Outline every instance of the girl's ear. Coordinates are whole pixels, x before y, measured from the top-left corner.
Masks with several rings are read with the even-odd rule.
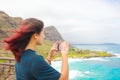
[[[35,33],[34,32],[33,36],[36,40],[38,37],[39,36]]]

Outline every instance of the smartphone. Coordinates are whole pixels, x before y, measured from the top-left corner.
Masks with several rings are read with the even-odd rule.
[[[61,44],[60,42],[57,46],[58,51],[62,50],[60,48],[60,44]]]

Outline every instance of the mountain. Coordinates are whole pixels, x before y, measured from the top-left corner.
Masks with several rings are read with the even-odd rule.
[[[23,18],[17,17],[10,17],[9,15],[2,11],[0,11],[0,40],[1,42],[1,38],[5,37],[10,34],[5,31],[12,29],[13,28],[17,28],[19,23],[22,19]]]
[[[46,39],[50,40],[50,41],[63,40],[63,39],[57,29],[53,26],[49,26],[45,28],[45,33]]]
[[[5,13],[6,12],[0,11],[0,42],[4,39],[2,38],[6,38],[9,34],[10,35],[12,34],[8,31],[14,28],[18,28],[18,26],[20,22],[20,21],[24,20],[20,17],[12,17]],[[45,27],[45,35],[46,37],[44,38],[53,42],[57,40],[63,40],[63,39],[60,34],[54,26],[47,26],[49,27]]]

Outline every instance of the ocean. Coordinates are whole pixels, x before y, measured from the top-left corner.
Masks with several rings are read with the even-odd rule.
[[[72,45],[80,49],[85,49],[83,50],[90,49],[88,50],[106,51],[117,56],[114,57],[98,58],[94,58],[82,59],[69,59],[69,80],[120,80],[120,45]],[[52,65],[56,70],[60,71],[61,69],[61,61],[54,61],[53,60]]]

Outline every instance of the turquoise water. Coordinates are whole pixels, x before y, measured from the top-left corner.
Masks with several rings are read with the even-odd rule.
[[[120,80],[120,55],[119,57],[120,49],[119,51],[120,47],[120,46],[116,45],[117,46],[113,45],[91,45],[91,48],[90,45],[76,45],[78,46],[74,45],[80,49],[85,49],[98,50],[102,50],[110,52],[112,52],[112,54],[116,54],[117,52],[117,56],[116,57],[106,58],[97,58],[81,59],[69,59],[69,80]],[[53,65],[52,66],[58,70],[59,72],[61,68],[60,69],[61,65],[61,61],[56,61],[52,62]]]
[[[87,50],[85,49],[94,50],[100,50],[107,51],[111,53],[120,53],[120,45],[96,45],[98,44],[94,45],[96,44],[90,45],[91,44],[88,44],[84,45],[72,45],[80,49],[82,49]]]

